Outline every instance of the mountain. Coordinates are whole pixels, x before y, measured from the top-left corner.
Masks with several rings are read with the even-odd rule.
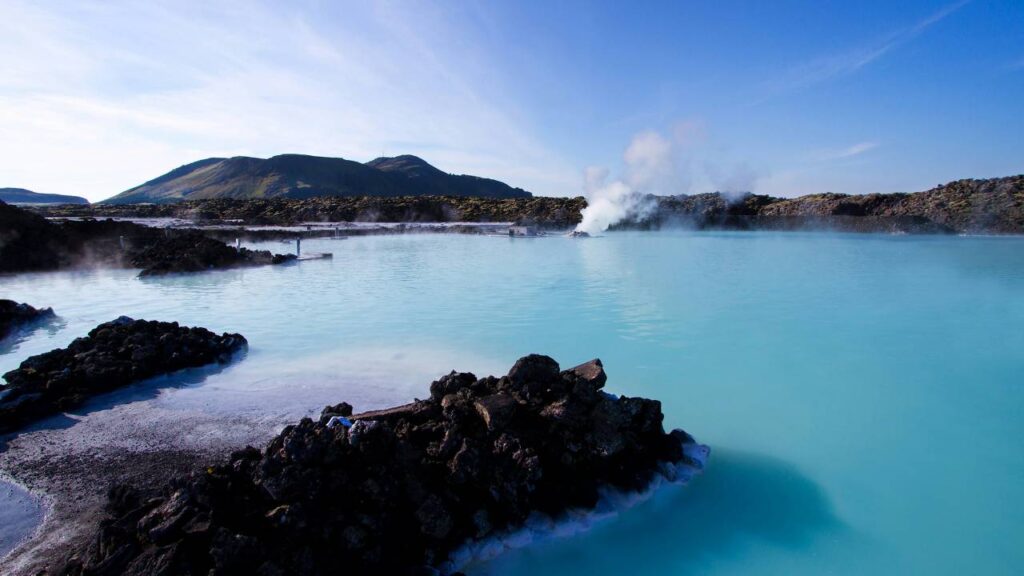
[[[343,159],[294,154],[286,154],[265,159],[246,157],[210,158],[182,166],[162,176],[103,201],[104,204],[149,203],[171,203],[187,200],[226,198],[306,198],[320,196],[370,196],[387,197],[433,195],[496,198],[529,198],[530,193],[495,180],[473,176],[447,174],[418,157],[406,155],[389,158],[378,158],[365,164]]]
[[[88,200],[82,197],[66,195],[37,193],[25,189],[17,188],[0,188],[0,200],[10,204],[89,204]]]

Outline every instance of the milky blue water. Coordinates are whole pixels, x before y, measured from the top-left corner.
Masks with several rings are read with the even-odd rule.
[[[664,232],[620,234],[580,241],[557,238],[517,239],[451,235],[386,236],[303,242],[304,251],[333,251],[334,260],[143,281],[127,270],[0,277],[0,296],[55,308],[63,319],[0,351],[0,371],[12,368],[25,357],[67,343],[98,323],[125,314],[241,332],[251,341],[248,357],[227,369],[137,401],[156,410],[291,418],[319,410],[326,402],[353,399],[360,410],[426,396],[429,379],[453,369],[503,373],[520,355],[539,351],[568,366],[598,356],[606,363],[610,392],[659,398],[669,427],[684,427],[714,450],[706,472],[687,486],[662,489],[650,500],[580,536],[538,543],[474,568],[473,573],[502,575],[591,574],[1024,574],[1024,239]]]

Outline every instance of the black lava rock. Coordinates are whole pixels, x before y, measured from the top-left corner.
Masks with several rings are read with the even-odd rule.
[[[521,526],[534,511],[556,516],[568,509],[595,507],[601,486],[634,491],[646,488],[665,463],[688,462],[683,448],[694,440],[683,431],[664,432],[660,402],[638,398],[618,398],[600,391],[606,378],[599,360],[562,372],[550,357],[533,355],[519,360],[507,377],[478,379],[472,374],[454,372],[431,384],[431,398],[395,408],[352,415],[349,404],[326,407],[318,422],[307,418],[283,430],[262,452],[251,448],[234,453],[229,462],[197,472],[144,494],[123,487],[111,493],[110,517],[99,526],[92,545],[77,552],[58,573],[71,575],[228,574],[286,575],[369,574],[438,574],[452,551],[467,542]]]
[[[10,300],[0,299],[0,340],[4,339],[19,327],[51,318],[55,317],[54,311],[50,308],[37,309],[27,304],[14,302]]]
[[[245,248],[237,249],[197,232],[186,232],[160,239],[129,252],[129,259],[132,266],[143,269],[139,276],[160,275],[170,273],[203,271],[203,270],[279,264],[296,259],[295,255],[274,254],[266,250],[256,251]]]
[[[160,229],[124,221],[87,219],[59,221],[50,221],[32,212],[0,202],[0,272],[17,272],[103,266],[110,267],[139,267],[143,276],[179,272],[194,272],[212,269],[284,263],[296,259],[294,255],[273,254],[265,250],[237,249],[195,230]]]
[[[118,388],[144,379],[190,367],[196,367],[216,362],[227,363],[235,352],[247,346],[245,338],[238,334],[216,334],[204,328],[181,327],[176,323],[138,320],[122,317],[116,320],[99,325],[85,337],[76,339],[67,347],[31,357],[21,363],[20,367],[5,374],[7,385],[0,389],[0,433],[15,430],[35,420],[79,405],[91,396]]]

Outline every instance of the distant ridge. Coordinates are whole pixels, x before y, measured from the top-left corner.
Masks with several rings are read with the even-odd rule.
[[[89,204],[88,200],[82,197],[66,195],[37,193],[26,189],[18,188],[0,188],[0,200],[10,204]]]
[[[294,154],[286,154],[264,159],[248,157],[210,158],[188,164],[101,202],[106,204],[151,203],[173,203],[186,200],[229,198],[306,198],[322,196],[370,196],[385,197],[437,195],[460,197],[502,198],[530,198],[530,193],[493,179],[467,175],[451,175],[440,170],[418,157],[409,155],[377,158],[365,164],[344,159]]]
[[[645,196],[649,210],[628,217],[614,225],[619,229],[653,229],[677,227],[703,229],[774,230],[824,230],[854,232],[1001,234],[1024,234],[1024,174],[1004,177],[956,180],[921,192],[854,195],[824,193],[784,199],[765,195],[708,193],[670,196]],[[489,198],[421,195],[417,196],[326,196],[302,198],[277,197],[268,199],[220,198],[188,200],[179,202],[74,206],[43,205],[30,208],[33,212],[51,217],[108,217],[149,218],[168,217],[205,220],[236,220],[251,224],[292,224],[304,222],[520,222],[556,229],[570,228],[581,222],[581,212],[588,204],[584,197],[569,198],[549,197]],[[379,170],[407,171],[406,181],[413,181],[434,168],[427,164],[400,158],[375,160]]]

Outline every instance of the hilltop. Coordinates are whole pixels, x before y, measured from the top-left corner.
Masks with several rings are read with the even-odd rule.
[[[82,197],[67,195],[38,193],[26,189],[18,188],[0,188],[0,200],[9,204],[89,204],[88,200]]]
[[[293,154],[286,154],[265,159],[248,157],[210,158],[182,166],[150,181],[105,200],[104,204],[154,203],[163,204],[191,200],[219,199],[288,198],[299,199],[324,196],[364,196],[385,197],[438,195],[459,197],[506,198],[530,198],[530,193],[496,180],[476,176],[448,174],[415,156],[407,155],[388,158],[378,158],[365,164],[345,159]]]

